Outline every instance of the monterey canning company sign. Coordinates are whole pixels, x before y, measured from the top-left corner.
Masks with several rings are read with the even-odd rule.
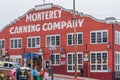
[[[29,25],[27,24],[28,25],[16,26],[12,26],[9,31],[11,35],[12,34],[26,33],[33,32],[38,32],[42,30],[43,31],[58,30],[68,28],[72,28],[74,27],[73,23],[74,24],[72,20],[63,20],[61,19],[62,15],[63,9],[58,9],[54,10],[51,10],[39,12],[36,12],[28,14],[25,15],[25,20],[26,18],[25,22],[28,23],[28,22],[31,23],[31,22],[34,23]],[[82,27],[82,25],[84,21],[84,19],[77,19],[76,23],[75,23],[76,25],[74,26],[78,27]],[[43,22],[43,24],[39,23],[42,22]],[[50,21],[50,20],[54,20],[52,21]],[[48,22],[47,20],[48,20],[49,20]],[[60,20],[57,20],[58,19]]]

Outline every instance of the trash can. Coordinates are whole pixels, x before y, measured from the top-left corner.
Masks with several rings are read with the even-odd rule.
[[[25,75],[20,75],[19,78],[19,80],[26,80],[27,78],[27,76]]]

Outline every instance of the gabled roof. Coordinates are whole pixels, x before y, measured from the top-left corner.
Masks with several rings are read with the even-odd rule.
[[[13,21],[9,24],[2,28],[0,31],[1,32],[7,27],[15,23],[25,16],[25,15],[34,10],[39,10],[37,9],[41,10],[39,9],[43,10],[54,7],[57,7],[63,9],[63,10],[72,14],[73,14],[73,10],[71,9],[66,9],[58,5],[53,5],[52,3],[48,3],[48,4],[37,5],[33,8],[28,11],[23,15],[19,17]],[[110,17],[109,20],[107,17],[105,20],[101,20],[96,18],[92,16],[87,14],[83,14],[83,12],[81,12],[75,11],[75,14],[78,15],[82,16],[83,17],[88,17],[98,22],[109,24],[107,23],[108,21],[110,25],[111,24],[114,24],[112,23],[116,24],[115,23],[118,24],[120,25],[120,23],[115,20],[115,19]],[[114,19],[114,20],[113,21],[113,19]]]

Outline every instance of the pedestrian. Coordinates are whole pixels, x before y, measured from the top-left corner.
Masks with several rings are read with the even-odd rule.
[[[44,73],[44,80],[48,80],[49,74],[47,68]]]
[[[29,77],[27,69],[25,69],[24,75],[26,76],[26,80],[28,80]]]
[[[16,69],[14,67],[10,72],[10,74],[11,80],[15,80],[15,75]]]
[[[32,73],[34,80],[37,80],[38,72],[37,68],[35,66],[34,69],[33,68]]]
[[[80,71],[80,75],[82,78],[83,74],[83,68],[81,68]]]
[[[19,80],[20,75],[22,74],[19,66],[16,71],[16,79]]]
[[[40,76],[41,80],[43,80],[44,74],[44,69],[42,67],[40,71]]]
[[[29,62],[28,65],[29,68],[31,68],[31,62]]]

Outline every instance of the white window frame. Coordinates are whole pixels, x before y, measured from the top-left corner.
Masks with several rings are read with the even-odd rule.
[[[55,58],[55,64],[53,64],[53,66],[60,66],[61,62],[61,60],[60,53],[53,53],[54,57],[55,56],[54,60]],[[56,64],[56,59],[56,55],[59,55],[59,64]],[[52,62],[51,60],[50,63],[52,66]],[[50,54],[52,55],[52,53]]]
[[[120,45],[120,31],[115,31],[115,44]]]
[[[67,46],[72,46],[74,45],[74,39],[73,41],[74,37],[74,33],[68,33],[67,36]],[[83,43],[83,32],[76,32],[77,37],[76,38],[76,45],[82,45]],[[82,36],[82,43],[80,44],[78,44],[78,34],[81,34]],[[68,35],[72,35],[72,44],[70,45],[68,43]]]
[[[23,49],[22,48],[22,38],[10,38],[10,49]],[[17,48],[15,48],[15,40],[17,40]],[[19,45],[18,40],[21,40],[21,44],[20,42],[21,46],[20,48],[19,47]],[[11,46],[12,42],[11,44],[11,40],[13,40],[13,48]]]
[[[40,36],[33,36],[31,37],[27,37],[27,44],[27,48],[40,48],[40,44],[41,40],[40,42]],[[32,39],[35,38],[35,45],[34,43],[35,47],[32,46]],[[31,47],[28,46],[29,44],[28,43],[28,39],[31,39]],[[39,44],[37,46],[36,39],[39,38]]]
[[[57,46],[55,47],[60,46],[60,34],[55,34],[53,35],[46,35],[46,47],[51,47],[49,46],[53,45],[51,39],[51,37],[55,37],[55,41],[54,44],[55,42],[54,46]],[[56,36],[59,36],[59,45],[56,45]],[[47,42],[47,37],[50,37],[50,42]]]
[[[90,44],[105,44],[108,43],[108,30],[97,30],[95,31],[91,31],[90,34]],[[107,42],[103,42],[103,32],[107,32]],[[101,42],[99,43],[97,41],[97,33],[100,32],[101,34]],[[92,42],[91,38],[92,40],[91,34],[94,33],[95,33],[96,39],[95,37],[96,42],[94,43],[92,43]]]
[[[68,66],[71,65],[73,66],[74,65],[73,60],[73,55],[76,53],[72,52],[68,52],[70,53],[67,53],[67,72],[75,72],[75,69],[74,71],[72,67],[72,70],[68,70]],[[80,70],[78,70],[78,66],[81,65],[82,68],[83,66],[83,53],[81,52],[77,52],[77,72],[80,72]],[[78,54],[81,54],[82,56],[82,64],[78,64]],[[71,54],[72,54],[72,64],[68,64],[68,55]]]
[[[115,52],[115,71],[120,71],[120,52],[116,51]]]
[[[108,51],[91,51],[90,53],[90,72],[108,72]],[[95,63],[91,63],[91,58],[92,60],[91,55],[93,53],[95,53],[96,55],[95,56],[95,60],[97,59],[97,53],[101,53],[102,56],[103,54],[103,53],[107,53],[107,63],[102,63],[104,62],[98,63],[97,64],[96,60]],[[93,65],[97,66],[98,65],[104,66],[102,65],[107,65],[107,69],[105,70],[96,70],[98,69],[94,70],[91,70],[92,67],[91,66]],[[103,60],[103,56],[102,57]],[[96,66],[96,68],[97,68],[97,67]],[[102,69],[103,69],[103,68],[102,67]]]
[[[3,48],[7,47],[5,46],[6,42],[5,39],[0,39],[0,43],[1,41],[0,46],[2,46],[2,48]],[[4,40],[4,44],[2,43]]]

